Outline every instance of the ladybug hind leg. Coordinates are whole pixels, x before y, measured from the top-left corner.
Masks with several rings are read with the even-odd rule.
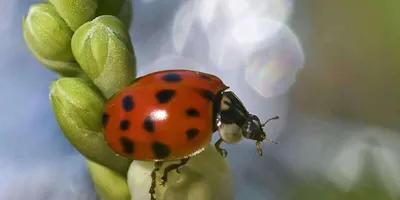
[[[156,182],[156,172],[159,171],[162,166],[163,163],[161,162],[155,162],[154,164],[154,168],[151,173],[151,185],[149,191],[150,197],[151,195],[151,200],[156,200],[155,196]]]
[[[189,158],[183,158],[185,159],[181,159],[180,163],[176,164],[172,164],[168,166],[164,169],[164,173],[161,179],[162,181],[161,185],[164,186],[165,186],[165,185],[168,180],[168,173],[174,170],[176,170],[178,174],[179,172],[180,174],[179,169],[180,167],[186,165],[189,160]]]

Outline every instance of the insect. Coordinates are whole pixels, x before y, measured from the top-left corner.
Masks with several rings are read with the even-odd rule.
[[[211,74],[189,70],[177,69],[153,72],[138,78],[130,85],[124,88],[109,99],[104,109],[102,118],[106,142],[117,154],[134,159],[154,162],[154,168],[151,174],[152,181],[149,191],[151,200],[155,200],[156,174],[160,169],[165,161],[173,161],[180,160],[180,164],[172,164],[165,167],[161,180],[163,186],[167,181],[169,172],[176,170],[179,174],[179,168],[187,163],[191,157],[202,152],[211,141],[212,135],[215,131],[220,131],[221,139],[215,143],[215,147],[225,157],[227,152],[219,147],[222,142],[233,143],[229,139],[229,134],[241,134],[246,138],[257,141],[257,149],[261,150],[259,143],[267,139],[263,129],[265,124],[261,123],[258,117],[249,113],[236,95],[230,91],[225,91],[230,88],[224,84],[219,78]]]

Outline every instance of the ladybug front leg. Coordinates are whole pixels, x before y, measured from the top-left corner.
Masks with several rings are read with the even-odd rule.
[[[228,152],[224,149],[220,148],[220,146],[224,140],[221,138],[214,144],[214,145],[216,149],[223,157],[227,157]]]
[[[161,162],[155,162],[153,171],[151,173],[151,180],[152,178],[151,186],[149,190],[149,194],[151,195],[151,200],[156,200],[155,196],[156,180],[156,172],[159,171],[163,163]]]
[[[178,174],[179,172],[178,168],[188,163],[189,158],[185,158],[180,160],[182,161],[178,164],[172,164],[168,166],[164,169],[164,173],[161,179],[162,181],[161,185],[164,186],[165,186],[166,183],[168,179],[168,173],[174,170],[177,170]]]

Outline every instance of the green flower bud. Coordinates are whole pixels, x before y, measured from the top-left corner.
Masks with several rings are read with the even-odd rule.
[[[65,20],[68,25],[73,31],[77,30],[80,26],[96,17],[95,15],[98,7],[98,0],[45,0],[50,3],[54,6],[61,17]]]
[[[105,15],[95,18],[94,20],[83,25],[76,31],[72,38],[72,50],[76,60],[91,79],[107,98],[111,96],[134,80],[136,73],[136,61],[131,41],[125,25],[116,17],[109,15]]]
[[[107,15],[112,15],[118,17],[128,28],[131,24],[133,13],[132,0],[98,0],[99,5],[96,14],[96,16]]]
[[[76,63],[71,50],[71,40],[73,33],[64,20],[60,17],[55,9],[51,4],[35,4],[30,7],[28,14],[23,20],[23,35],[28,47],[37,60],[42,64],[52,70],[67,76],[76,74],[82,71],[77,63]]]
[[[96,191],[102,200],[130,200],[130,193],[128,187],[126,178],[115,172],[97,163],[88,160],[87,165]]]
[[[112,169],[125,176],[129,166],[130,160],[117,155],[111,149],[105,142],[102,130],[102,114],[105,102],[102,96],[93,90],[87,82],[79,78],[73,78],[65,77],[52,82],[50,89],[50,97],[52,106],[59,125],[67,139],[73,144],[75,148],[87,158]]]

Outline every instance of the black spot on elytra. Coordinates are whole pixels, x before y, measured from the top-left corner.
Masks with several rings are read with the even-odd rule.
[[[190,140],[194,139],[199,133],[200,132],[199,129],[195,128],[191,128],[187,130],[186,133],[187,139]]]
[[[152,133],[153,133],[155,128],[154,123],[154,122],[150,116],[149,116],[147,117],[146,117],[143,123],[143,127],[147,132]]]
[[[182,81],[182,78],[179,74],[175,73],[174,73],[170,72],[172,73],[167,73],[167,74],[161,77],[164,81],[171,83],[174,83]]]
[[[157,101],[161,104],[167,103],[172,100],[172,98],[176,95],[176,91],[171,89],[163,89],[165,90],[161,90],[156,93],[156,97]]]
[[[153,142],[151,147],[155,158],[158,159],[163,159],[169,156],[170,154],[171,153],[169,148],[168,145],[164,144],[160,142]]]
[[[106,127],[108,123],[109,119],[109,117],[108,113],[106,113],[104,112],[102,116],[102,123],[104,127]]]
[[[129,95],[125,96],[122,99],[122,107],[124,111],[128,112],[132,111],[134,107],[134,103],[133,96]]]
[[[134,149],[135,145],[134,145],[133,141],[126,137],[121,137],[119,140],[122,147],[122,149],[125,153],[130,154],[134,153]]]
[[[200,77],[208,81],[212,81],[212,78],[211,80],[210,76],[204,74],[200,74]]]
[[[125,119],[126,120],[121,120],[120,123],[120,129],[123,131],[125,131],[129,129],[130,125],[130,121]]]
[[[207,100],[212,101],[214,100],[214,96],[215,96],[213,92],[209,90],[203,89],[199,89],[198,91],[202,97],[206,98]]]
[[[200,116],[200,115],[199,111],[195,108],[190,108],[186,110],[186,115],[190,117],[196,117]]]

